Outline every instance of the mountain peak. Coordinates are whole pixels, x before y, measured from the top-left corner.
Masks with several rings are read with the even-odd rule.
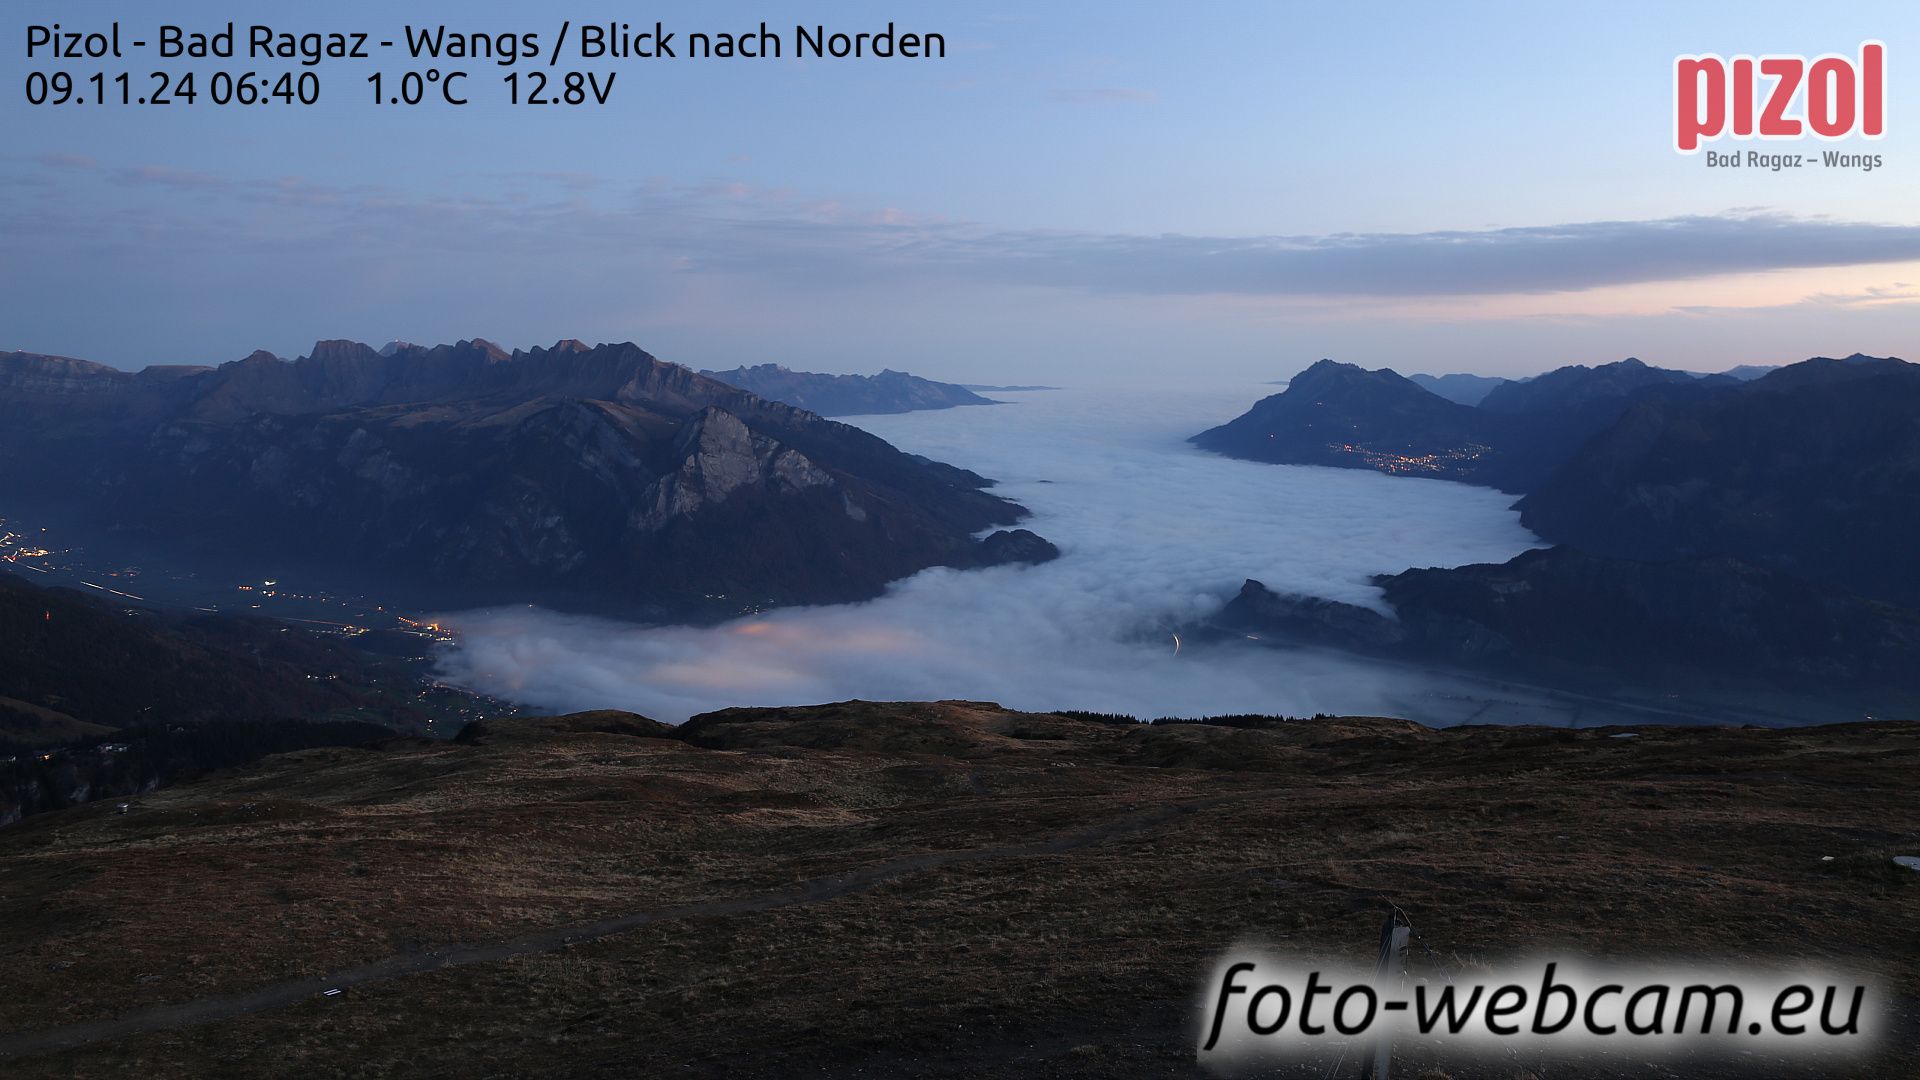
[[[364,360],[378,358],[380,354],[367,344],[346,339],[325,339],[316,342],[305,359],[321,363]]]
[[[1323,358],[1294,376],[1288,385],[1290,389],[1303,388],[1316,385],[1358,381],[1364,379],[1376,379],[1383,376],[1398,376],[1389,369],[1368,370],[1357,365]]]
[[[489,361],[498,362],[511,359],[512,355],[493,342],[476,336],[470,339],[459,342],[456,347],[461,347],[475,349],[483,353]]]
[[[1329,358],[1321,358],[1299,374],[1304,375],[1317,372],[1323,373],[1335,371],[1362,372],[1366,370],[1357,365],[1333,360]]]

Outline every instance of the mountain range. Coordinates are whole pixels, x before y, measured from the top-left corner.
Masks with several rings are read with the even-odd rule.
[[[1687,706],[1708,713],[1701,700],[1735,696],[1757,716],[1778,709],[1784,715],[1837,718],[1901,715],[1920,705],[1920,613],[1726,557],[1656,561],[1611,558],[1562,546],[1525,552],[1506,563],[1408,571],[1374,578],[1390,614],[1374,608],[1272,591],[1252,580],[1213,620],[1222,630],[1475,671],[1611,696],[1652,688],[1687,693]],[[1833,712],[1795,713],[1757,704],[1768,692],[1816,699],[1835,707]]]
[[[1452,373],[1438,376],[1418,373],[1406,376],[1409,380],[1424,389],[1455,403],[1470,406],[1478,405],[1490,392],[1511,381],[1503,378],[1461,373]]]
[[[1494,390],[1507,384],[1531,382],[1535,376],[1526,376],[1512,379],[1465,373],[1453,373],[1438,375],[1416,373],[1406,376],[1409,380],[1437,395],[1460,404],[1472,406],[1478,405]],[[1770,365],[1740,365],[1715,374],[1686,373],[1697,378],[1722,380],[1731,379],[1745,381],[1760,377],[1778,369]]]
[[[69,358],[0,353],[0,451],[13,466],[0,475],[0,496],[138,556],[163,558],[229,575],[312,573],[335,588],[356,588],[417,605],[441,607],[535,601],[566,609],[667,616],[722,615],[765,604],[859,600],[924,567],[1050,557],[1052,546],[1022,530],[985,544],[974,534],[1021,519],[1024,509],[988,493],[986,478],[901,451],[868,433],[658,360],[631,343],[589,346],[575,340],[511,354],[479,339],[432,347],[325,341],[294,362],[262,352],[213,368],[149,368],[136,374]]]
[[[1388,611],[1271,593],[1254,581],[1219,616],[1226,629],[1570,684],[1741,685],[1816,693],[1836,702],[1869,691],[1912,706],[1920,689],[1920,567],[1910,555],[1920,530],[1920,366],[1857,354],[1843,359],[1817,358],[1744,379],[1734,373],[1702,377],[1628,362],[1568,368],[1491,388],[1476,407],[1444,399],[1395,374],[1321,361],[1237,419],[1192,440],[1205,448],[1256,460],[1368,468],[1489,485],[1520,494],[1521,522],[1556,547],[1524,554],[1504,565],[1412,570],[1377,579]]]
[[[999,404],[959,385],[934,381],[890,369],[873,376],[800,372],[770,363],[724,371],[704,371],[700,374],[769,399],[830,416],[896,413],[970,405]]]
[[[1696,388],[1703,382],[1688,374],[1649,366],[1635,358],[1596,367],[1568,366],[1527,381],[1504,381],[1488,390],[1475,406],[1444,397],[1389,369],[1371,370],[1323,359],[1295,377],[1284,391],[1260,400],[1240,417],[1192,437],[1193,444],[1233,457],[1277,463],[1367,468],[1390,473],[1458,480],[1520,493],[1537,483],[1587,439],[1615,421],[1635,395],[1657,387]]]
[[[1653,395],[1637,399],[1618,421],[1591,439],[1517,504],[1524,524],[1548,539],[1602,554],[1639,559],[1692,559],[1723,556],[1920,609],[1920,561],[1913,559],[1914,537],[1920,534],[1920,367],[1894,358],[1814,359],[1782,368],[1754,380],[1675,396]]]

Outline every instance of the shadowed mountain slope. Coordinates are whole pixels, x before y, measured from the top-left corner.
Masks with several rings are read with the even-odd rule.
[[[0,447],[17,466],[0,475],[0,497],[41,510],[124,549],[239,574],[309,571],[329,583],[432,607],[533,600],[567,608],[639,614],[720,614],[772,603],[844,601],[872,596],[890,581],[932,565],[978,566],[1008,547],[982,547],[973,534],[1021,518],[1022,508],[984,492],[989,480],[904,452],[865,432],[661,362],[631,344],[590,346],[575,342],[510,354],[480,340],[428,348],[329,341],[292,363],[262,353],[216,368],[128,373],[72,360],[24,354],[0,354]]]

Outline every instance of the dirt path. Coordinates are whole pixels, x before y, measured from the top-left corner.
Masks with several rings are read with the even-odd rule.
[[[757,894],[671,906],[588,923],[559,927],[497,943],[447,945],[419,952],[398,954],[328,975],[271,984],[247,991],[137,1010],[123,1016],[44,1031],[0,1036],[0,1060],[37,1056],[143,1033],[207,1023],[287,1006],[339,990],[411,975],[553,951],[658,923],[699,916],[727,916],[822,902],[862,891],[911,873],[971,862],[1064,853],[1158,826],[1188,813],[1261,793],[1248,792],[1183,802],[1126,814],[1099,825],[1025,844],[905,856]]]

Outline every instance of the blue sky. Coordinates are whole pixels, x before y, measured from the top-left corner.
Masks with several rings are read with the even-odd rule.
[[[1844,351],[1920,353],[1920,174],[1906,122],[1920,107],[1906,64],[1920,21],[1914,4],[1476,5],[798,4],[452,3],[220,4],[10,3],[0,101],[0,344],[125,365],[232,360],[258,347],[296,356],[319,337],[432,341],[479,335],[518,347],[566,337],[635,341],[665,357],[708,368],[769,361],[832,371],[897,367],[950,378],[1089,382],[1166,372],[1282,376],[1323,355],[1406,370],[1522,371],[1629,356],[1702,369]],[[319,107],[29,108],[19,92],[27,70],[98,71],[100,62],[26,61],[25,26],[36,21],[152,38],[157,12],[189,28],[260,22],[295,32],[363,29],[396,40],[404,23],[554,35],[560,19],[662,21],[679,32],[813,24],[942,32],[949,55],[932,61],[611,61],[577,66],[619,72],[613,105],[581,109],[509,107],[493,66],[468,60],[471,106],[373,107],[365,75],[410,67],[403,54],[323,64]],[[1670,150],[1670,68],[1676,53],[1851,53],[1867,37],[1888,42],[1891,97],[1886,139],[1763,149],[1871,151],[1885,160],[1873,173],[1718,171]],[[181,66],[142,55],[114,67]],[[241,57],[200,70],[264,68]]]

